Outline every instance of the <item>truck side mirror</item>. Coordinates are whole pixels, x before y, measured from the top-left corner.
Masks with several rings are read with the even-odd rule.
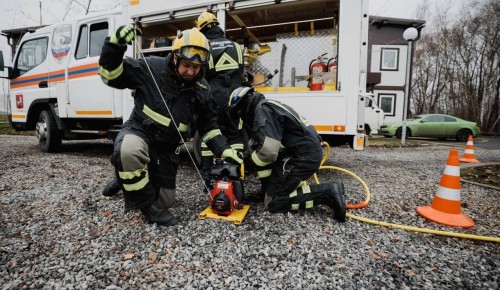
[[[3,53],[4,52],[0,51],[0,71],[4,72],[3,71],[5,67],[4,64]]]

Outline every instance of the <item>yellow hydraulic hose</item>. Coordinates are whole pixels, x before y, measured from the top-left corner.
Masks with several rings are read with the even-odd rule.
[[[500,243],[500,238],[496,237],[465,234],[436,230],[403,225],[389,223],[370,219],[361,217],[348,213],[347,212],[346,216],[359,221],[376,225],[396,228],[411,231],[434,234],[439,235],[479,240]],[[326,148],[325,155],[322,160],[319,170],[324,170],[328,169],[337,170],[348,174],[352,176],[358,180],[361,184],[365,190],[366,194],[366,199],[362,202],[358,204],[347,204],[345,208],[352,209],[358,209],[363,208],[367,206],[370,200],[371,195],[368,187],[364,181],[358,176],[352,172],[342,168],[333,166],[323,166],[329,156],[330,152],[330,148],[327,142],[323,142],[322,145]],[[316,183],[319,183],[316,173],[313,176]]]
[[[358,180],[361,184],[365,190],[366,194],[366,198],[363,202],[356,204],[347,204],[346,207],[348,209],[358,209],[363,208],[367,206],[370,200],[371,195],[368,187],[364,181],[358,176],[352,172],[342,168],[333,166],[320,166],[319,170],[331,169],[340,171],[348,174],[352,176]],[[315,173],[313,176],[316,183],[318,184],[320,183]]]
[[[330,154],[330,147],[328,143],[326,142],[322,142],[322,147],[326,148],[325,149],[325,153],[323,158],[320,164],[320,166],[319,170],[330,169],[341,171],[352,176],[358,180],[362,185],[365,190],[366,194],[366,198],[363,202],[356,204],[347,204],[346,207],[348,209],[358,209],[363,208],[367,206],[370,200],[371,195],[368,187],[364,181],[358,176],[352,172],[345,169],[339,167],[329,166],[323,166],[323,164],[327,161]],[[318,179],[316,172],[313,176],[314,179],[317,185],[320,183]]]
[[[325,148],[325,153],[322,160],[321,161],[320,166],[321,166],[328,160],[330,153],[330,147],[328,143],[327,142],[323,142],[322,141],[321,146]]]
[[[496,237],[484,236],[457,233],[437,230],[434,230],[423,228],[408,226],[395,224],[369,219],[361,217],[351,214],[347,213],[346,216],[353,219],[364,222],[377,225],[384,226],[419,232],[434,234],[455,237],[473,239],[487,241],[500,243],[500,238]]]

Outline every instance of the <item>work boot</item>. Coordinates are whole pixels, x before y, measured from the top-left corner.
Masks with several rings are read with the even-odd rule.
[[[144,208],[140,209],[149,223],[155,223],[159,225],[171,226],[177,223],[177,221],[174,215],[167,209],[162,208],[158,203],[157,200],[150,205]]]
[[[345,222],[346,212],[346,207],[343,195],[344,193],[344,187],[343,182],[339,181],[335,182],[326,183],[329,189],[325,191],[326,196],[327,194],[327,199],[325,203],[329,207],[334,210],[334,217],[337,221],[341,222]]]
[[[261,184],[261,185],[260,189],[256,192],[245,192],[244,195],[244,203],[260,203],[264,202],[266,192],[268,183],[268,178],[260,178],[259,180]]]
[[[121,188],[118,182],[117,178],[113,178],[106,186],[103,190],[102,193],[104,196],[108,196],[108,197],[116,195],[121,189]]]
[[[255,192],[245,192],[244,194],[243,203],[247,204],[250,203],[260,203],[264,202],[265,195],[265,191],[261,189],[259,191]]]

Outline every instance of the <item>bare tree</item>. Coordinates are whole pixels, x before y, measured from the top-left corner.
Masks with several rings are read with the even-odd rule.
[[[429,14],[431,17],[429,22],[434,24],[426,28],[420,40],[415,42],[415,49],[413,75],[414,81],[412,85],[412,102],[416,114],[435,112],[438,113],[443,112],[446,106],[444,95],[447,88],[446,78],[448,73],[448,68],[449,57],[447,53],[447,43],[443,42],[442,36],[439,32],[444,30],[448,25],[447,20],[448,8],[435,6],[433,10],[437,11],[435,15],[430,14],[430,7],[426,0],[417,10],[417,17],[420,19],[428,18]]]
[[[469,120],[477,122],[483,132],[499,132],[500,96],[500,33],[498,29],[500,25],[500,2],[493,0],[483,0],[466,3],[457,22],[449,24],[445,22],[446,17],[439,15],[435,30],[426,31],[420,40],[416,42],[413,75],[414,80],[412,97],[413,107],[416,113],[446,113]]]
[[[103,11],[107,10],[111,8],[115,8],[120,6],[121,0],[94,1],[90,0],[65,0],[66,4],[65,13],[63,17],[63,21],[71,12],[71,15],[77,14],[78,15],[87,15],[88,13],[95,12]]]
[[[500,124],[497,123],[500,118],[500,33],[498,28],[500,27],[500,3],[497,1],[489,1],[486,5],[481,8],[481,15],[484,15],[483,20],[483,25],[479,31],[482,39],[486,44],[485,61],[486,65],[485,84],[485,100],[483,104],[484,113],[483,118],[483,126],[486,130],[488,127],[491,132],[500,132]]]
[[[439,111],[438,103],[442,98],[442,94],[445,88],[445,76],[446,72],[443,69],[444,56],[440,50],[439,41],[436,37],[431,35],[427,36],[423,36],[420,40],[416,42],[414,62],[418,64],[414,67],[413,72],[416,76],[412,87],[413,93],[414,91],[412,100],[414,108],[416,114]]]
[[[488,131],[493,130],[492,126],[499,113],[498,104],[498,80],[500,75],[499,56],[500,42],[498,28],[500,24],[500,3],[497,1],[489,0],[484,2],[474,2],[468,3],[467,13],[464,13],[461,22],[464,24],[454,26],[456,40],[455,40],[457,68],[455,72],[455,77],[459,80],[458,91],[449,92],[457,98],[461,94],[465,105],[459,108],[456,113],[468,119],[477,121],[483,131]]]

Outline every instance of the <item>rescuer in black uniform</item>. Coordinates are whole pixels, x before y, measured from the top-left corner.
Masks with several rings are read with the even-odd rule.
[[[103,47],[99,62],[99,72],[104,83],[114,88],[134,90],[134,108],[129,120],[125,122],[115,141],[111,162],[115,167],[117,180],[123,192],[127,204],[139,209],[148,221],[162,225],[174,225],[177,219],[167,210],[173,205],[176,194],[176,177],[178,166],[178,155],[176,151],[182,139],[185,140],[189,135],[188,129],[193,126],[200,132],[203,140],[215,155],[230,158],[241,163],[236,151],[229,146],[218,127],[214,101],[211,95],[209,85],[203,78],[202,69],[210,58],[209,44],[205,36],[196,28],[182,31],[173,42],[172,51],[167,57],[157,57],[153,56],[142,59],[123,58],[128,45],[134,38],[137,31],[132,24],[118,28],[115,35],[107,39]]]
[[[205,77],[211,87],[212,95],[215,99],[222,132],[225,137],[227,137],[232,148],[240,152],[244,151],[244,137],[239,120],[228,120],[225,111],[228,98],[232,91],[246,82],[246,75],[244,65],[243,52],[239,44],[226,38],[224,32],[219,25],[219,22],[215,15],[209,12],[205,11],[198,18],[196,24],[197,28],[206,36],[211,46],[211,56],[208,65],[208,70]],[[202,160],[202,175],[208,187],[210,183],[209,173],[214,161],[213,154],[206,144],[202,142],[201,146]]]
[[[323,154],[320,137],[314,127],[310,124],[292,108],[275,100],[266,100],[264,95],[249,87],[241,87],[232,92],[229,98],[228,114],[242,118],[244,128],[250,136],[249,145],[251,153],[247,161],[255,168],[263,186],[258,193],[246,196],[246,200],[263,201],[266,208],[271,212],[284,212],[292,210],[306,210],[320,204],[326,205],[334,210],[334,218],[341,222],[345,221],[346,210],[343,196],[344,188],[342,182],[336,182],[308,185],[303,181],[309,178],[319,169]]]

